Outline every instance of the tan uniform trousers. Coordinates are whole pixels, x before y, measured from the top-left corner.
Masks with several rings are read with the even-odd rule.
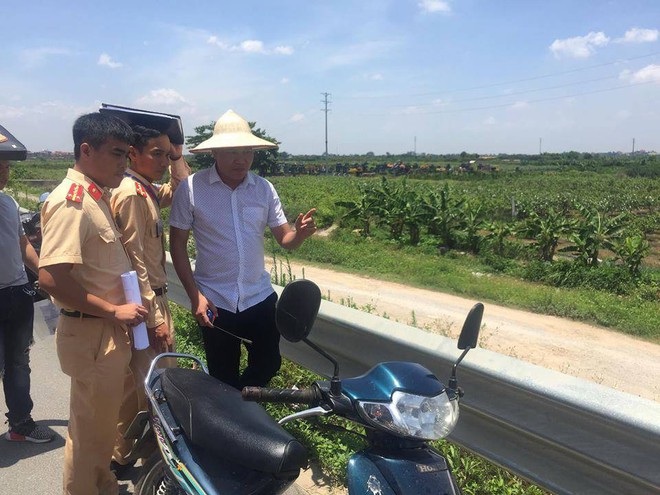
[[[132,357],[130,363],[131,373],[127,375],[124,384],[123,400],[119,414],[119,420],[117,424],[117,432],[112,459],[121,464],[126,464],[135,459],[130,459],[129,455],[135,441],[134,439],[125,439],[124,435],[139,411],[147,410],[147,401],[144,386],[144,382],[150,366],[157,353],[153,347],[142,350],[132,349]],[[174,327],[166,295],[162,295],[155,298],[155,303],[159,308],[171,333],[174,341]],[[171,367],[176,366],[176,359],[168,359],[159,360],[159,367]],[[167,351],[174,352],[174,345]]]
[[[117,481],[110,469],[110,464],[116,432],[116,428],[123,392],[123,385],[125,381],[131,356],[130,341],[125,327],[101,318],[80,318],[60,316],[57,328],[56,345],[62,371],[71,377],[70,406],[70,417],[64,455],[64,495],[116,495],[118,491]]]

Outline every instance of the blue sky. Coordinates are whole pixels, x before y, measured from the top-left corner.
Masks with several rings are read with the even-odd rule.
[[[37,3],[2,0],[3,32],[0,56],[0,123],[14,133],[30,150],[71,150],[70,128],[77,115],[98,109],[101,102],[181,114],[186,134],[192,134],[195,126],[214,121],[230,107],[282,142],[280,149],[292,153],[321,153],[325,150],[322,93],[329,92],[328,145],[329,153],[461,153],[538,153],[540,143],[543,151],[630,151],[635,137],[637,149],[660,150],[660,3],[655,0],[398,0],[334,0],[226,1],[194,0],[186,2],[144,0],[97,2],[43,0]]]

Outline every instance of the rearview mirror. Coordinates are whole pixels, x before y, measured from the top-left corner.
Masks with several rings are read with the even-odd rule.
[[[276,305],[276,325],[282,337],[291,342],[298,342],[306,338],[309,334],[316,318],[320,306],[321,298],[321,291],[315,283],[304,279],[291,281],[284,289]]]
[[[467,348],[476,348],[484,310],[484,305],[481,303],[476,303],[472,308],[468,314],[465,321],[458,340],[458,349],[463,350]]]

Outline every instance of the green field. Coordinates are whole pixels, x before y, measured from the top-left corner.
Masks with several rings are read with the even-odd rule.
[[[563,162],[524,163],[524,170],[501,170],[497,173],[450,174],[414,171],[407,177],[381,176],[367,177],[320,175],[279,176],[269,177],[277,188],[289,220],[315,206],[317,222],[322,229],[336,226],[330,235],[313,237],[291,256],[301,261],[479,299],[541,313],[573,318],[606,326],[656,342],[660,341],[660,179],[655,173],[660,164],[645,158],[623,166],[586,166],[584,161],[566,167],[566,156]],[[17,164],[12,171],[12,189],[38,195],[43,189],[26,189],[24,179],[62,179],[69,162],[34,161]]]
[[[378,185],[379,178],[315,177],[272,178],[290,218],[312,206],[317,206],[319,223],[324,228],[334,223],[342,226],[327,237],[314,237],[291,256],[308,262],[332,265],[339,269],[481,299],[543,313],[585,320],[657,341],[660,336],[660,311],[658,307],[658,233],[660,181],[646,178],[631,178],[624,174],[569,171],[553,171],[438,181],[408,179],[406,187],[420,193],[442,190],[446,185],[454,198],[460,198],[463,206],[456,211],[457,242],[453,249],[438,249],[444,240],[428,233],[427,225],[421,225],[420,241],[412,246],[405,227],[398,238],[392,237],[385,213],[375,215],[369,236],[363,236],[362,219],[343,217],[349,209],[336,206],[337,201],[356,202],[361,186]],[[538,260],[535,239],[522,233],[522,226],[536,210],[542,218],[550,210],[559,211],[566,218],[577,221],[577,200],[585,207],[601,213],[607,219],[622,215],[619,238],[636,235],[649,241],[649,249],[634,277],[613,252],[603,248],[598,255],[604,259],[598,266],[586,266],[575,253],[560,251],[571,246],[569,232],[558,236],[556,254],[552,263]],[[499,223],[519,228],[520,234],[509,233],[503,240],[503,252],[495,253],[493,230]],[[463,220],[478,208],[480,214],[471,233],[479,242],[478,252],[469,249],[471,238]],[[516,200],[517,218],[511,218],[511,197]],[[490,277],[476,277],[474,273],[487,273]],[[387,179],[400,186],[402,179]]]

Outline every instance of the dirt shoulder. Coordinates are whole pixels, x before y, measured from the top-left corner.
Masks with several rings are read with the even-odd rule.
[[[660,346],[615,331],[570,320],[518,310],[487,303],[485,307],[484,325],[480,339],[481,347],[525,361],[655,401],[660,401]],[[303,263],[291,263],[292,273],[301,279],[304,266],[305,277],[318,284],[324,296],[337,303],[344,301],[378,315],[387,315],[390,319],[455,338],[460,331],[465,315],[476,301],[451,295],[307,265]],[[267,269],[271,269],[267,259]]]

